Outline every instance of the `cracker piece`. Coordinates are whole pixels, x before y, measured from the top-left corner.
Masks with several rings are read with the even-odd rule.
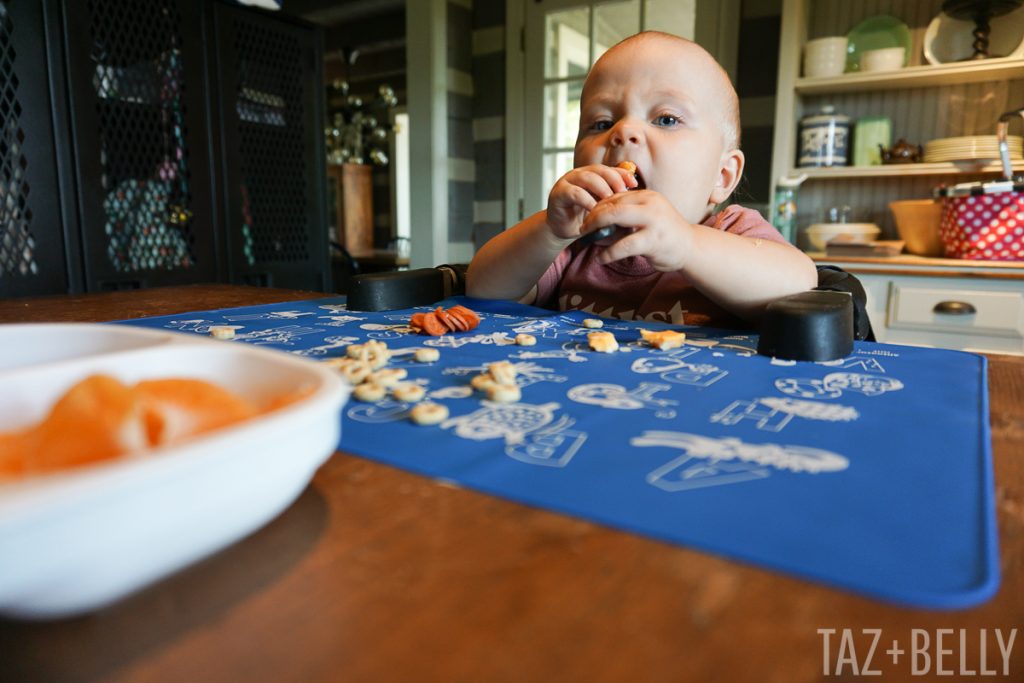
[[[613,334],[609,332],[593,332],[588,334],[588,343],[592,350],[603,353],[612,353],[618,350],[619,346]]]
[[[448,408],[444,405],[431,402],[423,402],[416,405],[410,410],[410,418],[416,424],[425,426],[438,424],[448,418],[449,412]]]
[[[440,353],[438,349],[434,348],[417,348],[414,353],[414,359],[418,362],[425,363],[436,362],[440,357]]]
[[[536,345],[537,341],[535,336],[529,334],[521,333],[516,335],[515,340],[516,344],[522,346],[532,346]]]
[[[369,402],[379,401],[386,395],[386,388],[376,383],[368,382],[360,384],[353,389],[353,397],[360,401]]]

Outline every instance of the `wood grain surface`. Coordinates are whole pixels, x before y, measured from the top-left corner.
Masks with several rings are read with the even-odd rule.
[[[1009,662],[1010,681],[1024,678],[1024,458],[1024,357],[991,356],[990,401],[1003,581],[998,595],[982,607],[960,612],[935,612],[900,607],[451,486],[342,453],[332,456],[295,504],[262,530],[208,559],[117,604],[87,616],[47,623],[0,621],[0,679],[22,681],[644,681],[742,681],[785,682],[855,680],[850,664],[836,677],[836,634],[830,663],[824,662],[821,629],[851,629],[861,666],[874,637],[861,629],[881,629],[881,642],[870,665],[886,680],[931,680],[936,672],[934,641],[930,677],[912,677],[909,655],[895,665],[883,651],[895,641],[909,649],[912,630],[965,629],[965,670],[1003,669],[993,629],[1019,629]],[[0,320],[104,320],[309,298],[317,294],[220,285],[0,302]],[[945,669],[961,667],[958,631],[946,639]]]

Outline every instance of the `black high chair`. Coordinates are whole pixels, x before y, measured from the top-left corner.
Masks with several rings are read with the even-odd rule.
[[[355,311],[373,311],[392,310],[427,305],[452,296],[465,294],[467,264],[446,264],[441,266],[403,271],[354,275],[349,281],[348,294],[348,309]],[[814,291],[840,292],[850,295],[853,305],[853,321],[854,339],[871,341],[875,340],[866,308],[866,294],[859,280],[851,274],[835,266],[817,266],[818,284]]]

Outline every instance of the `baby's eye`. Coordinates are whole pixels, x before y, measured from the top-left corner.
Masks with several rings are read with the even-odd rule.
[[[680,122],[678,117],[671,115],[659,115],[654,120],[655,125],[667,127],[675,126]]]
[[[611,128],[611,122],[607,120],[599,120],[591,123],[590,129],[596,131],[605,131]]]

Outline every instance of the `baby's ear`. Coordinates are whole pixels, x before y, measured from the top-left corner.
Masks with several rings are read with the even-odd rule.
[[[737,148],[724,153],[721,158],[718,176],[710,198],[710,203],[717,205],[729,198],[741,178],[745,163],[745,158],[743,152]]]

